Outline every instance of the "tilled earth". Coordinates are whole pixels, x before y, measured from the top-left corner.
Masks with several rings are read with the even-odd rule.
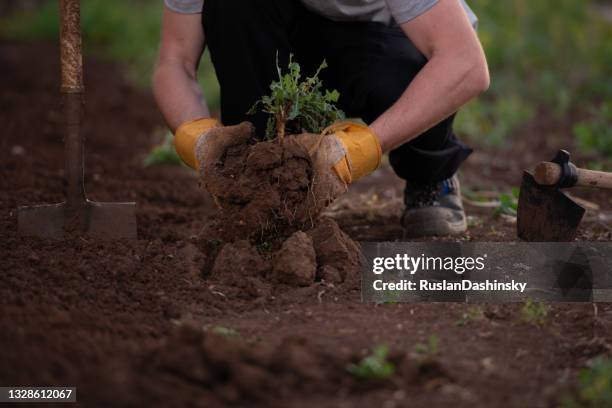
[[[556,304],[544,326],[534,326],[521,320],[520,305],[482,305],[482,316],[463,320],[474,306],[455,304],[361,304],[358,285],[336,285],[320,282],[304,287],[275,285],[262,296],[245,295],[238,285],[201,273],[208,268],[197,245],[201,229],[215,214],[213,200],[199,188],[196,175],[185,167],[142,167],[142,162],[163,125],[150,94],[129,87],[116,66],[89,58],[86,64],[86,183],[91,200],[138,202],[138,241],[100,242],[84,237],[55,242],[17,236],[15,210],[18,206],[62,201],[63,157],[58,89],[58,51],[53,45],[0,42],[0,165],[3,171],[0,180],[0,385],[75,385],[82,406],[254,406],[383,406],[550,407],[572,390],[577,371],[594,357],[609,353],[612,336],[612,306],[604,304]],[[462,183],[470,189],[508,188],[519,184],[521,169],[550,156],[568,139],[565,123],[542,120],[521,130],[509,151],[477,151],[463,168]],[[386,167],[357,185],[327,212],[356,240],[404,240],[404,234],[398,223],[401,212],[401,184]],[[467,206],[471,229],[461,240],[515,240],[513,219],[493,215],[493,209]],[[386,381],[356,380],[345,367],[361,359],[378,344],[387,344],[396,373]],[[600,206],[584,223],[579,238],[610,240],[610,196],[589,192],[576,193]],[[439,339],[438,350],[424,361],[414,350],[434,333]],[[541,137],[554,132],[557,138]]]

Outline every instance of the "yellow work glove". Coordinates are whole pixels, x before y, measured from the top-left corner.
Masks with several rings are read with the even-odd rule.
[[[196,170],[199,166],[195,153],[195,146],[200,137],[204,136],[208,131],[214,127],[222,125],[216,119],[208,118],[202,118],[190,121],[183,124],[178,127],[175,133],[174,141],[174,145],[178,155],[185,164]]]
[[[342,121],[334,124],[327,128],[319,135],[306,133],[295,136],[294,140],[305,148],[312,160],[314,172],[314,179],[312,188],[313,194],[308,197],[314,200],[314,208],[323,208],[347,191],[349,184],[374,171],[380,164],[382,153],[378,138],[367,126],[347,121]]]
[[[376,135],[366,126],[361,124],[348,121],[342,121],[333,124],[323,131],[324,134],[333,135],[340,141],[346,153],[340,160],[333,165],[334,170],[340,179],[348,185],[366,175],[371,173],[379,167],[381,161],[382,153],[380,144]]]

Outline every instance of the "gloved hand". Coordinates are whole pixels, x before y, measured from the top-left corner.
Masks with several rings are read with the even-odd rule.
[[[201,118],[190,121],[183,124],[178,127],[175,133],[174,141],[174,145],[178,155],[185,164],[194,169],[200,168],[195,155],[195,148],[199,139],[207,134],[212,128],[222,126],[216,119],[208,118]]]
[[[198,139],[195,148],[195,155],[199,164],[198,169],[202,180],[207,190],[214,196],[221,196],[228,193],[228,186],[235,186],[235,188],[240,188],[234,179],[229,180],[224,176],[214,170],[220,164],[228,149],[234,146],[244,145],[251,138],[255,138],[255,127],[249,122],[244,122],[233,126],[216,126],[210,129],[204,136]],[[205,175],[217,173],[217,177],[205,177]],[[226,178],[226,182],[222,180]]]
[[[323,131],[321,135],[309,134],[303,134],[296,136],[295,140],[307,150],[313,162],[314,169],[313,194],[316,206],[321,208],[327,206],[336,198],[347,191],[349,184],[374,171],[380,164],[382,153],[380,144],[377,137],[367,126],[348,121],[341,121],[330,126]]]

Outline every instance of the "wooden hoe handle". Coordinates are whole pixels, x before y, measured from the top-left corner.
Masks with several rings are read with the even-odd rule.
[[[576,168],[578,177],[575,186],[588,187],[592,187],[608,189],[612,189],[612,173]],[[535,168],[535,172],[534,177],[537,183],[543,185],[554,185],[558,183],[562,173],[562,169],[559,164],[550,162],[540,162]]]

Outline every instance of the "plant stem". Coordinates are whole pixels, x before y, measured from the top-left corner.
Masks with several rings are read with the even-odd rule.
[[[281,112],[276,116],[276,126],[277,136],[279,140],[279,143],[282,147],[285,134],[286,120],[285,110],[281,108]]]

